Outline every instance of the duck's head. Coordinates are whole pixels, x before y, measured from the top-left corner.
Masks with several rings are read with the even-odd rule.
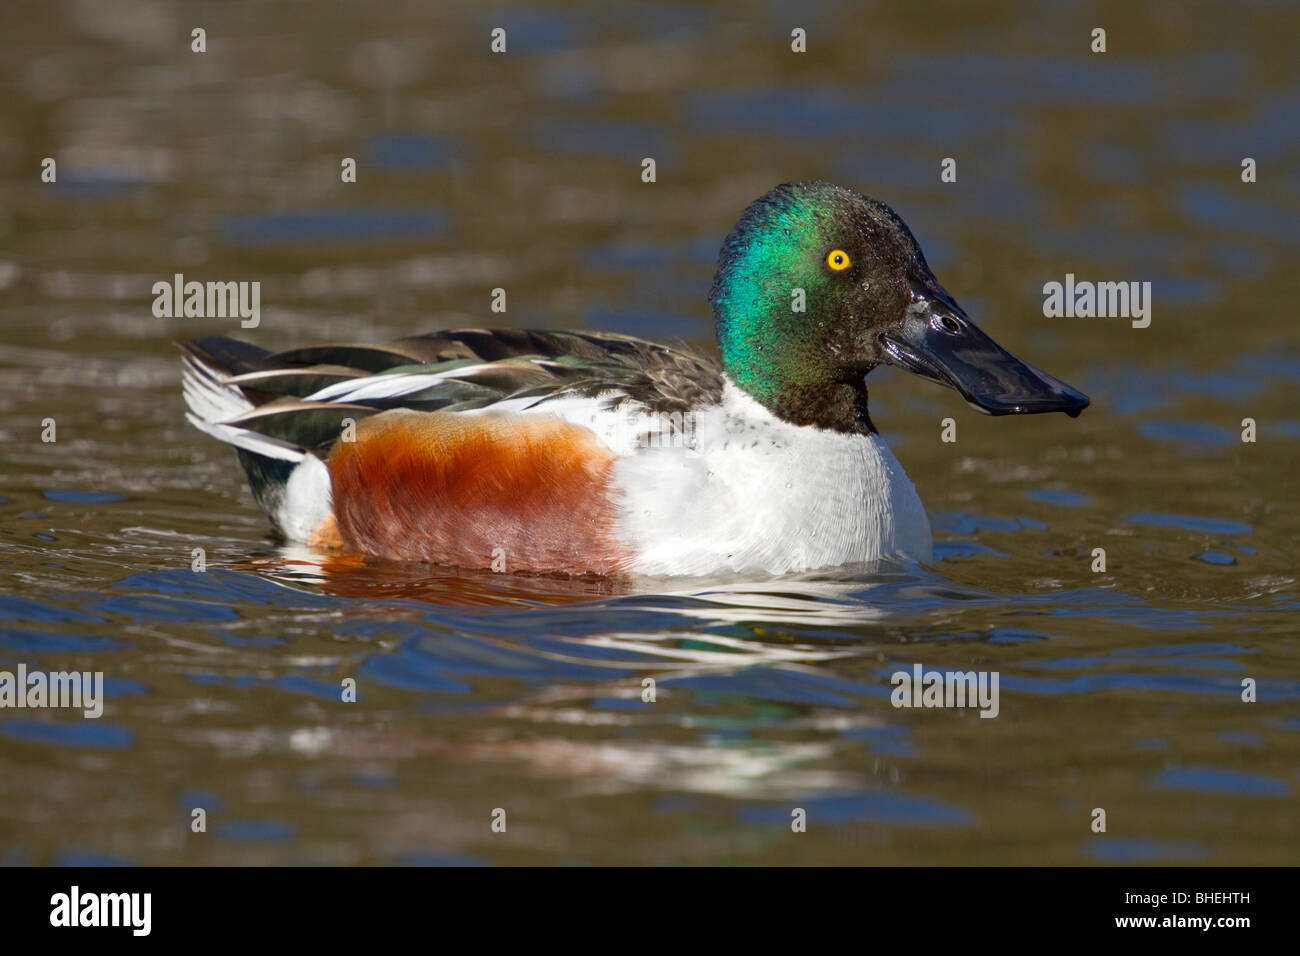
[[[1060,411],[1076,417],[1090,402],[1081,392],[1017,359],[977,328],[935,278],[910,230],[887,205],[825,181],[782,184],[750,205],[723,245],[710,297],[724,366],[736,383],[775,414],[792,423],[853,432],[871,431],[864,377],[879,364],[893,364],[956,390],[974,407],[993,415]]]

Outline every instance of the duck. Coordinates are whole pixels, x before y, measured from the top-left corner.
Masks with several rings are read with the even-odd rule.
[[[1061,412],[1075,418],[1090,402],[1082,392],[1015,357],[978,328],[934,276],[909,228],[888,205],[831,182],[782,183],[749,205],[722,244],[710,295],[719,355],[615,333],[532,329],[461,329],[413,335],[388,344],[309,345],[275,353],[236,339],[208,336],[181,343],[187,421],[236,450],[255,498],[283,542],[331,553],[507,572],[672,577],[736,574],[780,575],[898,560],[926,564],[933,556],[929,521],[917,492],[870,417],[866,379],[877,366],[894,366],[951,389],[980,412],[997,415]]]

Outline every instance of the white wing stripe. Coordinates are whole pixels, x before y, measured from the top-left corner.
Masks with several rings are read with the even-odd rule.
[[[489,368],[488,363],[474,366],[466,366],[438,373],[403,373],[375,375],[331,384],[306,397],[306,401],[328,402],[395,398],[414,393],[452,379],[456,379]]]

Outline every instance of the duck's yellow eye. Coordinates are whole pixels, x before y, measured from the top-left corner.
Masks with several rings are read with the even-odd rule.
[[[828,254],[826,261],[828,266],[835,271],[842,271],[850,266],[851,262],[850,258],[843,250],[835,249]]]

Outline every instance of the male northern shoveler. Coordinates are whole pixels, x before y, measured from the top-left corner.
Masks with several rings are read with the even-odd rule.
[[[926,562],[932,553],[928,521],[916,491],[870,421],[864,377],[876,366],[890,363],[957,390],[970,404],[991,415],[1061,411],[1075,417],[1089,402],[1082,393],[1016,359],[977,328],[935,279],[909,229],[888,206],[831,183],[803,182],[779,186],[749,206],[723,245],[710,297],[722,361],[624,335],[530,330],[458,330],[413,336],[389,345],[312,346],[274,354],[236,340],[203,337],[184,344],[184,391],[193,425],[236,448],[258,502],[288,541],[390,558],[509,570],[687,575],[733,572],[783,573],[900,556]]]

